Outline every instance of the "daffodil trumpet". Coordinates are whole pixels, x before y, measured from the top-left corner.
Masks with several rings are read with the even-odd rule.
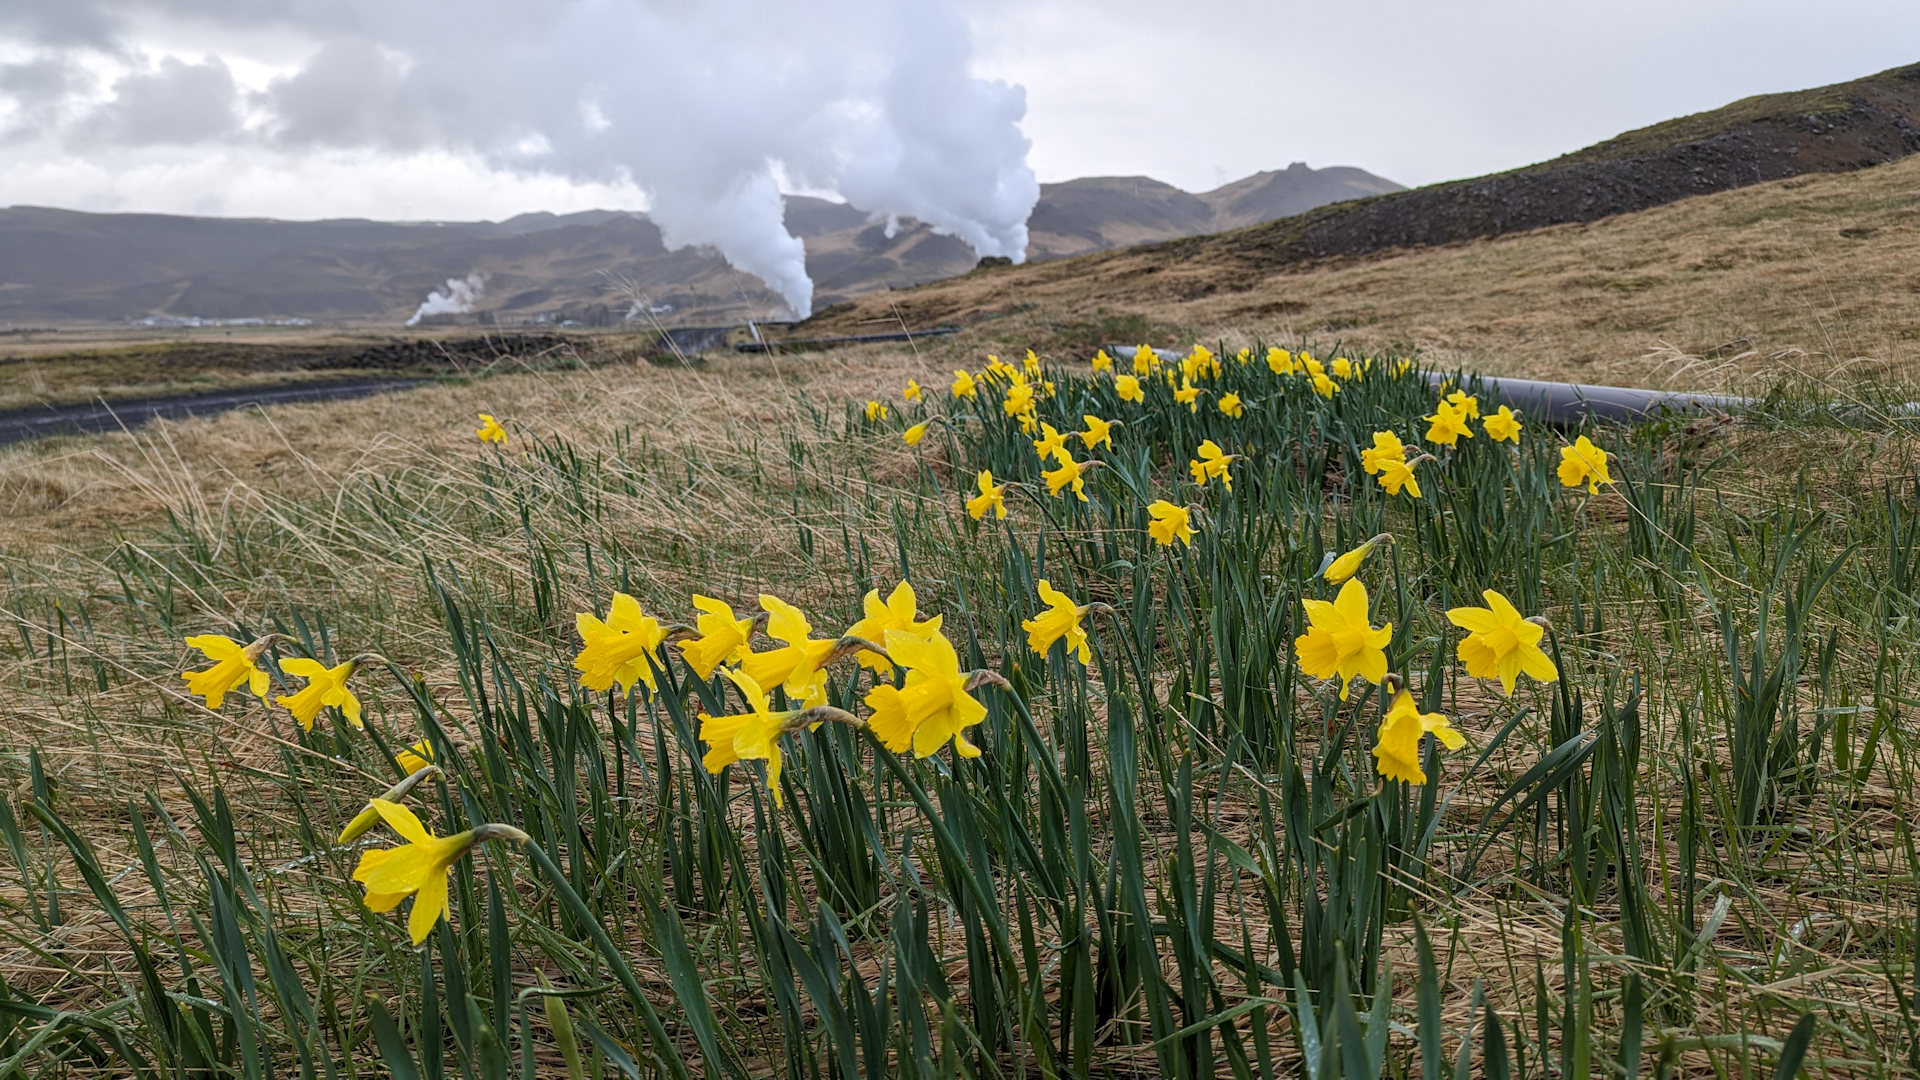
[[[442,771],[437,765],[429,764],[416,770],[376,798],[381,801],[398,804],[416,787],[428,779],[442,775]],[[336,842],[337,846],[352,842],[370,831],[381,819],[373,800],[369,800],[367,806],[344,828]]]

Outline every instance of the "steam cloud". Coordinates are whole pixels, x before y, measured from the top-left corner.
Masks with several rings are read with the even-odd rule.
[[[425,318],[434,315],[471,313],[484,294],[485,274],[476,270],[464,279],[447,278],[444,292],[437,290],[431,291],[427,299],[421,303],[413,315],[404,324],[409,327],[416,326]]]
[[[0,39],[26,43],[42,63],[78,71],[81,59],[140,57],[143,28],[166,25],[176,41],[197,28],[217,29],[224,56],[147,61],[147,73],[118,80],[107,98],[14,93],[11,113],[0,107],[0,142],[24,137],[20,124],[48,124],[69,145],[245,145],[289,154],[342,148],[407,154],[439,149],[476,155],[495,169],[641,187],[669,246],[712,245],[733,265],[766,281],[797,314],[809,313],[813,297],[802,245],[784,226],[782,188],[837,194],[879,219],[912,216],[986,254],[1023,259],[1038,185],[1026,162],[1023,89],[971,76],[970,29],[949,0],[700,0],[684,5],[651,0],[61,0],[11,0],[0,7]],[[259,92],[240,89],[227,74],[249,40],[274,43],[261,55],[284,72]],[[57,86],[58,80],[0,65],[0,106],[5,106],[9,83]],[[135,94],[167,98],[163,118],[137,106]]]

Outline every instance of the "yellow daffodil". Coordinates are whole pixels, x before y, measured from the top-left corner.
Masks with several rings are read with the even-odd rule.
[[[1164,500],[1158,500],[1148,505],[1147,510],[1151,518],[1148,528],[1149,536],[1163,547],[1170,547],[1177,541],[1189,547],[1195,532],[1190,523],[1191,516],[1188,509]]]
[[[1007,416],[1020,416],[1031,412],[1034,408],[1034,386],[1017,372],[1013,375],[1014,380],[1009,386],[1002,404],[1003,410]]]
[[[1350,380],[1358,374],[1358,370],[1351,360],[1344,358],[1335,358],[1331,363],[1331,373],[1333,377],[1343,380]]]
[[[1067,436],[1055,429],[1053,425],[1046,423],[1041,423],[1042,438],[1032,441],[1033,450],[1043,460],[1053,457],[1059,452],[1065,449]]]
[[[204,670],[183,672],[180,676],[186,681],[188,694],[202,696],[208,709],[219,709],[226,695],[244,683],[255,696],[264,698],[270,684],[269,674],[256,666],[256,662],[278,636],[270,635],[245,646],[223,635],[207,634],[184,638],[185,643],[215,662],[213,666]]]
[[[1377,759],[1377,770],[1384,779],[1423,784],[1428,780],[1420,764],[1420,740],[1424,734],[1433,734],[1449,750],[1458,749],[1465,744],[1464,738],[1452,728],[1444,713],[1420,713],[1409,691],[1402,686],[1394,695],[1381,723],[1372,753]]]
[[[903,440],[909,446],[916,446],[923,439],[929,428],[929,422],[924,421],[908,427],[903,434]]]
[[[877,422],[889,415],[889,408],[883,403],[876,400],[870,400],[866,403],[864,411],[866,420],[870,422]]]
[[[665,664],[659,650],[667,634],[657,620],[644,614],[637,599],[617,590],[612,596],[606,622],[586,612],[576,613],[576,628],[583,644],[572,665],[580,674],[580,685],[593,691],[608,692],[617,682],[623,693],[630,693],[636,682],[644,684],[649,691],[657,691],[654,662]]]
[[[1425,435],[1426,441],[1453,448],[1461,437],[1470,438],[1474,436],[1467,415],[1451,402],[1443,401],[1436,406],[1436,413],[1424,418],[1431,423]]]
[[[1376,629],[1370,626],[1368,594],[1363,584],[1356,580],[1348,580],[1332,602],[1310,599],[1301,600],[1310,624],[1306,633],[1296,638],[1296,648],[1301,670],[1312,678],[1338,678],[1340,682],[1340,699],[1347,700],[1351,681],[1356,677],[1378,684],[1386,676],[1387,666],[1384,649],[1392,637],[1392,623]]]
[[[868,724],[884,746],[897,753],[911,748],[917,757],[928,757],[950,742],[961,757],[978,757],[981,751],[964,737],[964,729],[983,721],[988,710],[969,694],[970,673],[961,671],[954,645],[939,631],[923,637],[899,630],[888,630],[884,642],[890,655],[907,673],[902,687],[881,684],[868,693],[865,701],[873,711]]]
[[[1144,402],[1145,396],[1137,376],[1123,374],[1115,377],[1115,386],[1117,394],[1122,401]]]
[[[1403,377],[1410,373],[1414,370],[1414,362],[1409,358],[1400,358],[1393,366],[1391,370],[1392,374],[1396,377]]]
[[[1011,365],[1003,362],[995,355],[989,354],[985,370],[986,374],[996,381],[1010,378],[1018,374],[1018,370]]]
[[[1196,344],[1191,351],[1181,362],[1182,376],[1189,380],[1219,376],[1220,368],[1217,356],[1202,345]]]
[[[1086,429],[1078,434],[1088,450],[1104,444],[1110,452],[1113,448],[1111,435],[1113,427],[1122,426],[1120,421],[1106,421],[1092,414],[1082,414]]]
[[[1229,392],[1221,397],[1217,404],[1220,412],[1231,418],[1241,418],[1246,410],[1243,401],[1237,393]]]
[[[330,668],[316,660],[305,658],[289,658],[280,661],[279,668],[286,675],[308,679],[307,685],[293,695],[276,696],[276,702],[289,710],[303,730],[311,731],[320,710],[325,707],[339,708],[347,720],[356,728],[363,728],[361,702],[345,684],[356,668],[356,661],[350,660]]]
[[[696,619],[697,638],[676,642],[689,668],[701,679],[708,679],[719,665],[743,658],[751,652],[748,644],[754,620],[737,618],[729,605],[719,600],[697,594],[692,597],[693,606],[701,613]]]
[[[1099,463],[1094,461],[1075,461],[1065,449],[1059,449],[1054,456],[1059,466],[1052,470],[1044,470],[1042,475],[1050,495],[1057,495],[1070,486],[1073,495],[1083,502],[1088,501],[1085,491],[1085,472]]]
[[[1609,471],[1609,455],[1604,449],[1592,443],[1587,436],[1581,435],[1571,447],[1563,447],[1561,451],[1562,460],[1558,468],[1559,479],[1566,487],[1577,487],[1586,482],[1590,493],[1598,494],[1599,485],[1613,483]]]
[[[1387,431],[1373,433],[1372,439],[1373,443],[1372,448],[1361,450],[1361,465],[1368,474],[1378,474],[1388,461],[1404,461],[1407,449],[1395,433]]]
[[[420,945],[446,912],[451,865],[480,843],[497,838],[525,844],[528,835],[511,825],[490,824],[443,838],[435,838],[406,806],[381,799],[373,803],[379,816],[408,843],[403,847],[365,850],[351,878],[366,887],[365,904],[370,910],[382,913],[393,910],[407,896],[415,897],[408,924],[413,944]]]
[[[1507,441],[1518,445],[1522,426],[1519,416],[1508,406],[1502,404],[1496,413],[1486,416],[1482,422],[1483,429],[1493,442]]]
[[[1446,402],[1468,419],[1479,419],[1481,415],[1479,404],[1477,397],[1467,394],[1462,390],[1455,389],[1446,396]]]
[[[1159,358],[1151,346],[1142,343],[1136,349],[1133,359],[1132,367],[1135,376],[1143,376],[1150,375],[1160,364]]]
[[[1195,485],[1205,485],[1210,479],[1219,478],[1226,490],[1232,491],[1232,482],[1229,468],[1232,462],[1237,459],[1237,455],[1227,455],[1213,440],[1207,439],[1197,449],[1197,459],[1190,460],[1190,469]]]
[[[1247,365],[1251,359],[1251,349],[1243,347],[1236,351],[1235,356],[1236,363],[1241,366]]]
[[[1325,375],[1326,371],[1324,365],[1309,353],[1303,351],[1299,356],[1299,362],[1302,370],[1310,376],[1315,375]]]
[[[910,379],[902,393],[903,398],[908,401],[917,401],[921,399],[923,393],[922,389],[916,380]]]
[[[1041,657],[1047,656],[1054,642],[1064,639],[1069,657],[1076,655],[1083,665],[1090,661],[1090,645],[1081,620],[1091,607],[1076,605],[1070,597],[1054,589],[1046,578],[1037,582],[1037,593],[1047,609],[1034,618],[1023,620],[1022,625],[1028,636],[1030,648]]]
[[[982,470],[977,477],[979,494],[970,498],[966,505],[969,515],[976,520],[981,520],[989,510],[994,510],[998,519],[1004,519],[1008,514],[1003,500],[1007,484],[995,484],[990,470]]]
[[[1424,456],[1410,463],[1399,459],[1383,459],[1377,479],[1380,486],[1390,495],[1399,495],[1403,489],[1413,498],[1422,498],[1422,492],[1413,471],[1413,465],[1422,460],[1431,460]]]
[[[747,712],[716,717],[702,711],[697,715],[700,722],[698,737],[709,745],[701,763],[711,773],[718,774],[728,765],[744,760],[766,760],[766,786],[776,806],[784,804],[779,782],[783,759],[778,741],[799,710],[775,712],[770,710],[767,694],[754,679],[743,671],[727,669],[724,673],[738,688],[748,708]]]
[[[508,440],[508,433],[492,414],[484,413],[477,413],[478,418],[482,421],[481,427],[476,431],[476,437],[484,443],[503,444]]]
[[[1094,372],[1111,372],[1113,362],[1112,358],[1101,348],[1091,359],[1091,367]]]
[[[951,386],[951,393],[954,398],[974,398],[977,393],[977,385],[976,380],[970,372],[962,369],[954,369],[954,380]]]
[[[1183,377],[1181,383],[1174,391],[1174,398],[1178,403],[1187,405],[1191,411],[1197,413],[1198,409],[1197,399],[1203,391],[1193,386],[1188,380]]]
[[[1024,366],[1027,374],[1031,377],[1038,378],[1041,373],[1041,364],[1040,360],[1032,349],[1027,349],[1024,361]]]
[[[1270,347],[1266,354],[1266,361],[1273,374],[1285,376],[1290,376],[1298,373],[1299,369],[1290,353],[1283,349],[1276,347]]]
[[[762,688],[783,687],[789,699],[808,706],[826,702],[826,673],[823,669],[836,650],[837,639],[811,639],[811,623],[798,608],[771,594],[760,594],[759,602],[768,615],[766,630],[768,636],[785,644],[772,650],[752,653],[740,659],[740,670]]]
[[[411,775],[433,763],[434,755],[430,740],[423,739],[402,750],[394,756],[394,761],[401,771]]]
[[[1459,607],[1447,611],[1448,620],[1468,633],[1458,646],[1458,655],[1472,678],[1498,678],[1506,696],[1511,696],[1518,675],[1523,672],[1539,682],[1552,682],[1558,678],[1557,667],[1538,645],[1546,631],[1543,626],[1526,618],[1499,592],[1490,589],[1483,592],[1487,608]]]
[[[1366,541],[1335,559],[1326,568],[1322,576],[1329,584],[1338,585],[1352,578],[1377,545],[1384,541],[1391,542],[1391,535],[1382,533]]]
[[[1314,393],[1330,401],[1340,390],[1340,386],[1322,371],[1312,371],[1310,375],[1310,382]]]
[[[886,633],[895,631],[918,637],[927,637],[940,631],[942,616],[936,615],[924,621],[917,620],[917,596],[909,582],[900,581],[883,602],[877,589],[870,590],[863,599],[863,618],[847,629],[847,636],[884,644]],[[855,656],[859,663],[878,673],[889,673],[894,666],[886,656],[869,649],[863,649]]]

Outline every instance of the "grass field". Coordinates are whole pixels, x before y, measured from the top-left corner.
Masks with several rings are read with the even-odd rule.
[[[1495,442],[1483,417],[1452,448],[1425,441],[1436,398],[1390,351],[1355,378],[1276,372],[1263,341],[1207,361],[1172,354],[1123,400],[1118,375],[1062,350],[1030,378],[1020,360],[956,398],[952,368],[982,372],[976,336],[907,348],[525,374],[0,451],[7,799],[0,815],[0,1072],[30,1075],[1527,1075],[1902,1076],[1920,1069],[1920,859],[1914,848],[1915,442],[1889,408],[1909,387],[1793,380],[1745,416],[1560,433],[1525,418],[1517,443]],[[441,769],[399,798],[438,836],[493,822],[523,831],[452,853],[447,920],[408,932],[435,890],[377,914],[353,874],[371,850],[423,851],[384,823],[338,844],[346,824],[405,774],[393,754],[423,740]],[[1450,612],[1490,588],[1544,623],[1556,680],[1475,678]],[[211,665],[182,639],[208,633],[254,642],[272,688],[209,706],[178,674]],[[276,699],[302,686],[279,663],[349,661],[366,729],[327,707],[306,732]],[[1357,570],[1370,631],[1295,642],[1332,615],[1325,560],[1383,533]],[[768,714],[703,652],[733,655],[726,620],[695,621],[694,593],[729,602],[740,619],[799,609],[746,627]],[[605,616],[619,591],[660,622],[603,643],[598,678],[575,616]],[[1422,494],[1389,494],[1365,466],[1375,431],[1397,432]],[[1607,451],[1608,483],[1564,485],[1563,451],[1582,433]],[[905,581],[938,629],[861,610]],[[1050,618],[1087,636],[1033,646],[1044,580],[1071,600]],[[1446,717],[1461,746],[1409,742],[1406,708]],[[1155,540],[1148,505],[1189,512],[1192,544]],[[1007,517],[968,514],[981,469],[1002,484]],[[1361,671],[1346,698],[1319,672],[1329,643]],[[1032,442],[1061,431],[1087,499]],[[1209,438],[1232,457],[1224,478],[1189,466]],[[1077,436],[1087,414],[1123,422],[1096,448]],[[475,439],[479,411],[505,421],[504,445]],[[853,628],[898,663],[856,661]]]

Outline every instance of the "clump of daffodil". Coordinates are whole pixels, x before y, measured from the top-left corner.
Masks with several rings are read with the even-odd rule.
[[[1138,377],[1131,375],[1123,374],[1115,377],[1115,387],[1118,397],[1123,401],[1139,403],[1146,399]]]
[[[1121,421],[1112,421],[1104,420],[1092,414],[1084,414],[1082,419],[1087,428],[1078,434],[1084,445],[1089,451],[1103,444],[1110,450],[1113,450],[1112,431],[1115,427],[1123,426]]]
[[[1227,492],[1232,490],[1230,466],[1239,456],[1226,454],[1216,442],[1208,438],[1197,448],[1197,458],[1189,461],[1190,471],[1195,484],[1204,486],[1209,480],[1219,478]]]
[[[440,775],[439,767],[427,763],[409,771],[407,775],[383,794],[368,802],[367,806],[343,829],[336,841],[337,846],[349,843],[368,833],[381,819],[375,804],[380,801],[398,804],[418,785],[428,779]]]
[[[1064,448],[1054,451],[1054,459],[1058,465],[1055,469],[1042,471],[1049,494],[1057,495],[1070,487],[1072,494],[1083,502],[1089,501],[1085,491],[1085,472],[1102,464],[1096,460],[1077,461]]]
[[[484,443],[503,444],[508,440],[508,432],[491,413],[477,413],[478,418],[483,422],[476,432],[476,437]]]
[[[269,673],[256,666],[260,656],[277,641],[289,640],[284,635],[268,634],[244,646],[233,639],[220,634],[206,634],[184,638],[185,643],[216,663],[203,670],[182,672],[181,677],[186,680],[188,694],[202,696],[208,709],[217,709],[222,705],[225,695],[245,683],[250,692],[263,699],[270,685]]]
[[[969,372],[963,369],[954,369],[954,380],[951,386],[951,393],[954,398],[959,399],[963,398],[970,399],[975,397],[977,393],[977,383],[975,377]]]
[[[869,400],[866,404],[864,409],[865,417],[868,422],[876,422],[889,416],[889,407],[878,400]]]
[[[1469,425],[1469,417],[1461,408],[1448,401],[1441,401],[1436,406],[1436,413],[1424,418],[1431,423],[1424,437],[1428,442],[1449,447],[1455,446],[1461,437],[1472,438],[1474,434]]]
[[[1504,694],[1510,698],[1518,675],[1524,673],[1540,682],[1552,682],[1558,678],[1557,666],[1538,645],[1546,631],[1542,622],[1523,617],[1507,598],[1495,590],[1482,591],[1487,607],[1458,607],[1447,611],[1448,620],[1468,633],[1458,646],[1458,655],[1472,678],[1499,679]]]
[[[903,398],[908,401],[917,401],[921,399],[923,391],[917,380],[910,379],[902,392]]]
[[[1133,373],[1137,376],[1146,376],[1151,374],[1160,366],[1160,358],[1150,345],[1142,344],[1136,347],[1132,363]]]
[[[745,657],[751,651],[748,644],[755,620],[737,618],[728,604],[716,599],[696,594],[692,598],[693,605],[700,613],[696,618],[696,638],[675,642],[690,669],[701,679],[710,678],[716,667]]]
[[[1360,567],[1378,545],[1392,542],[1392,534],[1383,533],[1373,537],[1333,560],[1327,566],[1322,575],[1325,581],[1333,585],[1338,585],[1353,577]]]
[[[1196,531],[1191,524],[1191,512],[1185,507],[1176,505],[1164,499],[1152,503],[1146,508],[1151,518],[1148,528],[1149,536],[1163,547],[1172,547],[1176,541],[1185,546],[1190,546]]]
[[[886,633],[894,631],[918,637],[926,637],[939,632],[943,617],[937,614],[922,622],[917,615],[917,596],[910,583],[901,580],[883,602],[877,588],[869,591],[863,599],[863,617],[847,630],[846,637],[871,642],[884,642]],[[895,667],[887,655],[864,647],[856,656],[857,661],[877,673],[888,673]]]
[[[1389,675],[1384,686],[1390,701],[1383,716],[1372,753],[1375,757],[1377,770],[1384,779],[1423,784],[1428,780],[1420,764],[1420,742],[1423,735],[1432,734],[1449,750],[1457,750],[1465,744],[1464,738],[1451,727],[1447,717],[1441,713],[1421,713],[1408,690],[1397,675]]]
[[[911,748],[917,757],[929,757],[950,742],[961,757],[978,757],[981,751],[965,737],[964,730],[982,721],[988,710],[970,692],[982,684],[1008,685],[991,671],[962,672],[954,645],[938,631],[922,636],[899,630],[888,630],[884,641],[889,655],[907,673],[902,686],[878,685],[865,698],[872,713],[867,724],[886,748],[897,753]]]
[[[303,730],[310,731],[322,707],[336,707],[355,728],[363,728],[361,703],[346,683],[364,657],[355,657],[330,668],[317,660],[295,657],[279,661],[280,670],[286,675],[307,679],[307,685],[295,694],[277,696],[275,702],[288,709]]]
[[[1177,403],[1187,405],[1192,412],[1198,412],[1198,398],[1204,391],[1200,388],[1193,386],[1191,382],[1183,376],[1179,385],[1174,390],[1173,395]]]
[[[1112,357],[1103,349],[1099,349],[1091,359],[1091,368],[1095,373],[1111,371],[1113,363]]]
[[[1356,677],[1378,684],[1386,674],[1387,666],[1384,649],[1392,637],[1392,623],[1376,629],[1369,624],[1369,599],[1364,585],[1357,580],[1349,579],[1332,602],[1310,599],[1301,600],[1310,624],[1306,633],[1296,638],[1296,648],[1301,670],[1313,678],[1340,680],[1340,699],[1347,700],[1351,681]]]
[[[583,644],[572,665],[580,674],[580,685],[594,691],[607,692],[618,682],[622,693],[630,693],[636,682],[644,684],[649,691],[657,691],[654,663],[662,661],[659,650],[668,634],[657,620],[644,614],[637,599],[617,590],[612,596],[607,619],[603,622],[591,613],[577,613],[575,626]]]
[[[413,944],[420,945],[447,911],[448,875],[453,864],[482,842],[500,839],[522,844],[530,840],[526,833],[508,824],[485,824],[445,838],[434,837],[408,808],[396,803],[375,799],[375,812],[408,843],[398,848],[367,850],[351,877],[366,888],[365,905],[374,912],[389,912],[408,896],[415,897],[408,924]]]
[[[989,510],[994,511],[998,519],[1004,519],[1007,515],[1004,499],[1007,484],[995,484],[991,472],[987,470],[981,470],[977,477],[978,494],[968,499],[966,506],[969,515],[976,520],[981,520]]]
[[[772,594],[760,594],[759,602],[768,615],[766,630],[768,636],[783,643],[780,647],[762,652],[754,652],[740,659],[740,670],[762,688],[783,687],[788,697],[807,706],[824,704],[826,700],[826,666],[839,656],[849,653],[859,644],[845,639],[811,639],[811,623],[798,608]]]
[[[1613,484],[1609,471],[1609,455],[1604,449],[1595,445],[1586,435],[1578,437],[1573,445],[1561,449],[1561,462],[1558,468],[1558,478],[1566,487],[1577,487],[1585,482],[1590,493],[1598,494],[1600,484]]]
[[[1289,376],[1297,374],[1300,370],[1291,353],[1278,347],[1269,347],[1266,354],[1266,361],[1272,373],[1276,375]]]
[[[1520,417],[1508,406],[1502,405],[1495,413],[1485,416],[1482,421],[1483,429],[1492,441],[1518,444],[1522,427]]]
[[[1244,416],[1245,408],[1244,402],[1236,392],[1229,392],[1221,397],[1217,403],[1218,411],[1231,418],[1239,418]]]
[[[1048,655],[1053,643],[1064,639],[1068,656],[1076,656],[1083,665],[1090,661],[1090,648],[1087,634],[1081,620],[1091,609],[1090,605],[1078,605],[1067,595],[1054,589],[1045,578],[1037,582],[1037,595],[1048,607],[1035,618],[1023,620],[1022,625],[1028,636],[1030,648],[1041,657]]]
[[[1373,434],[1371,447],[1361,451],[1361,464],[1364,471],[1373,475],[1378,475],[1389,461],[1405,462],[1407,448],[1395,433],[1390,431],[1380,431]]]
[[[825,706],[775,712],[770,709],[767,694],[752,677],[739,670],[727,669],[724,673],[735,685],[747,706],[748,712],[716,717],[700,711],[698,737],[709,745],[701,763],[710,773],[719,774],[727,765],[744,760],[766,760],[766,786],[776,806],[784,804],[779,782],[782,760],[778,739],[787,732],[816,727],[827,719],[864,727],[858,719],[841,710]]]
[[[1037,456],[1044,460],[1053,457],[1065,449],[1067,436],[1059,431],[1052,424],[1043,422],[1040,426],[1042,436],[1031,443]]]

